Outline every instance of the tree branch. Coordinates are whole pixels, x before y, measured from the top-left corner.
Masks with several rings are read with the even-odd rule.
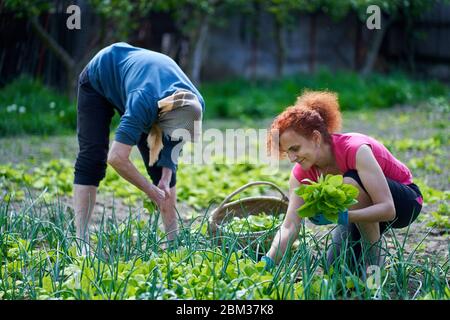
[[[372,71],[375,64],[376,59],[378,56],[380,48],[387,30],[395,19],[393,15],[392,15],[385,19],[386,21],[381,29],[376,31],[374,36],[371,40],[371,44],[368,52],[366,58],[365,63],[361,71],[361,75],[367,75]]]
[[[74,59],[70,56],[64,48],[58,44],[50,34],[42,27],[38,21],[37,17],[31,17],[30,20],[32,29],[43,42],[61,61],[67,69],[72,69],[75,67],[75,63]]]

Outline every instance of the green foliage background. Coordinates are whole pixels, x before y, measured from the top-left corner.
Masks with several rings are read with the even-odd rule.
[[[414,80],[401,73],[396,73],[388,75],[374,74],[367,77],[362,77],[356,73],[347,71],[340,71],[334,72],[324,69],[312,75],[300,74],[290,77],[270,81],[266,80],[252,81],[241,79],[233,79],[216,82],[205,83],[199,88],[206,102],[205,119],[223,118],[245,120],[272,118],[294,102],[297,96],[307,89],[314,90],[331,90],[337,92],[342,110],[362,110],[382,108],[388,108],[398,104],[405,104],[414,105],[434,97],[450,101],[450,92],[449,87],[436,81],[426,81]],[[26,134],[40,134],[44,135],[63,134],[74,134],[76,129],[76,103],[71,103],[67,97],[43,85],[41,81],[22,76],[0,90],[0,135],[7,136]],[[119,123],[117,114],[113,120],[113,128]],[[21,106],[26,107],[23,113],[18,112]]]

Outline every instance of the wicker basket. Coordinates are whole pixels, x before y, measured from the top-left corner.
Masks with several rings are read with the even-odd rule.
[[[239,188],[226,197],[222,203],[212,212],[209,221],[209,228],[211,233],[216,236],[227,236],[221,225],[229,221],[234,217],[245,217],[251,215],[257,215],[263,212],[275,215],[287,212],[288,204],[288,198],[278,186],[270,182],[262,181],[256,181],[247,184]],[[244,247],[250,245],[255,246],[262,245],[265,247],[270,246],[276,232],[275,228],[269,231],[261,231],[249,233],[238,237],[239,244]],[[233,197],[248,188],[256,185],[267,185],[276,189],[281,195],[281,197],[267,196],[254,196],[241,199],[230,202]]]

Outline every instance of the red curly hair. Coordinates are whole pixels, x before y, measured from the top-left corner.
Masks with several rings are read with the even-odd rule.
[[[274,138],[278,130],[278,138],[289,129],[293,130],[306,138],[310,138],[315,130],[319,131],[326,142],[331,144],[331,134],[340,130],[342,121],[337,94],[333,92],[325,91],[305,91],[301,96],[297,97],[296,103],[288,108],[275,118],[269,130],[269,135],[267,143],[267,150],[270,155],[275,142]],[[278,157],[282,157],[281,151]],[[279,145],[277,146],[279,151]]]

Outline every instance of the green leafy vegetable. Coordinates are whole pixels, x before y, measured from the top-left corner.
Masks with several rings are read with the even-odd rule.
[[[243,233],[263,231],[278,227],[282,223],[284,216],[283,214],[278,216],[268,215],[264,212],[257,215],[250,215],[247,217],[239,218],[241,217],[233,217],[233,219],[224,225],[224,229],[226,232],[237,233]]]
[[[343,175],[328,175],[324,178],[321,174],[317,182],[306,179],[304,180],[310,184],[303,184],[295,190],[296,194],[304,200],[304,204],[297,211],[299,216],[305,218],[313,217],[321,212],[326,219],[336,223],[338,219],[338,212],[346,209],[357,202],[356,199],[359,193],[357,188],[349,184],[343,184]]]

